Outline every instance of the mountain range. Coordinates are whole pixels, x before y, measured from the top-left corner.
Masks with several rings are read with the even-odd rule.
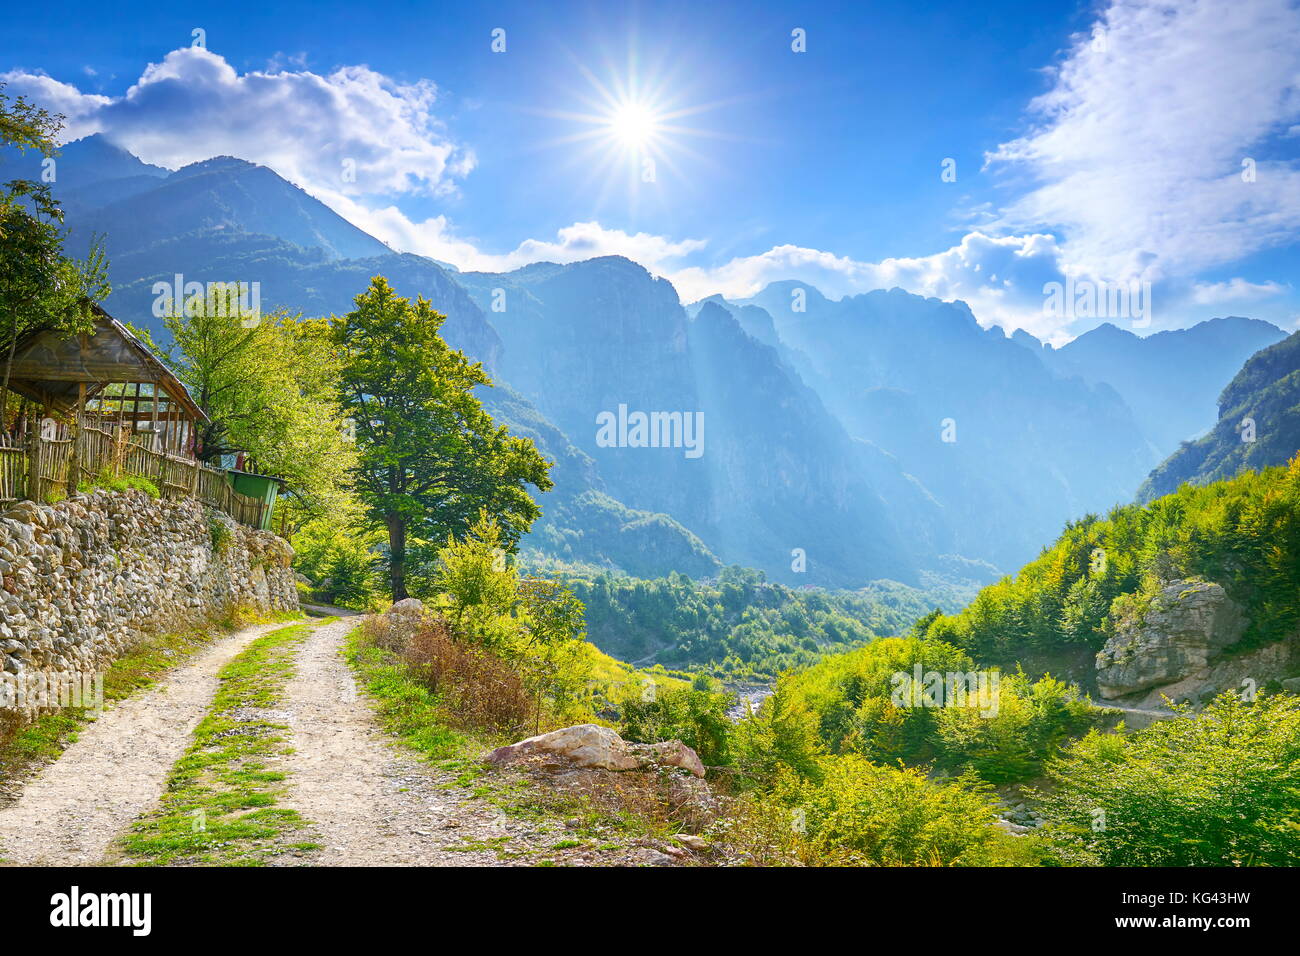
[[[149,165],[96,135],[62,148],[54,190],[64,203],[71,251],[84,251],[95,234],[104,237],[114,291],[105,306],[120,319],[159,330],[152,310],[155,281],[258,281],[263,306],[316,315],[345,313],[373,275],[383,274],[403,296],[422,295],[447,315],[446,339],[486,366],[499,386],[483,394],[490,411],[555,461],[556,490],[541,499],[545,516],[524,543],[537,556],[655,576],[675,571],[706,578],[724,564],[749,564],[784,582],[853,588],[881,578],[921,584],[931,575],[982,583],[1027,561],[1070,520],[1132,500],[1146,476],[1185,441],[1215,428],[1216,399],[1249,357],[1286,337],[1270,324],[1233,316],[1143,338],[1107,323],[1056,349],[1024,333],[982,327],[966,305],[885,289],[832,301],[807,284],[778,281],[743,302],[717,296],[684,305],[670,282],[619,256],[566,264],[537,263],[505,274],[459,272],[425,257],[395,252],[265,166],[221,156],[171,171]],[[636,441],[637,413],[664,426],[661,448]],[[6,156],[4,178],[40,177],[32,159]]]

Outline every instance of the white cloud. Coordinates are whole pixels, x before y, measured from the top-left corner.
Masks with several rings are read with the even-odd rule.
[[[1251,302],[1282,295],[1288,291],[1287,287],[1272,281],[1253,283],[1241,278],[1234,278],[1230,280],[1218,282],[1197,282],[1192,284],[1191,297],[1193,302],[1203,305],[1218,305],[1226,303]]]
[[[412,221],[395,205],[375,209],[340,194],[317,193],[317,197],[354,224],[399,250],[423,255],[452,264],[463,271],[503,272],[541,261],[569,263],[607,255],[621,255],[640,263],[652,272],[666,274],[679,267],[682,259],[704,248],[705,241],[697,239],[673,239],[643,232],[634,234],[602,226],[598,221],[576,222],[557,231],[555,238],[550,240],[526,239],[511,251],[499,254],[482,251],[472,239],[458,236],[446,216],[431,217],[419,222]]]
[[[12,95],[22,94],[67,117],[67,140],[101,132],[150,163],[174,168],[218,155],[232,155],[268,166],[309,191],[329,191],[348,196],[447,191],[474,166],[474,153],[453,142],[433,112],[438,90],[429,80],[402,85],[364,66],[344,66],[327,75],[274,69],[240,74],[221,57],[201,47],[172,50],[160,63],[150,64],[121,98],[87,94],[45,75],[11,71],[3,75]],[[354,169],[354,180],[344,173]]]
[[[1043,315],[1044,283],[1063,281],[1059,249],[1053,236],[1041,234],[996,238],[977,231],[968,234],[951,248],[929,256],[865,262],[809,248],[781,246],[759,255],[736,258],[716,268],[687,268],[668,274],[686,301],[719,292],[730,298],[749,298],[771,281],[794,279],[810,283],[832,298],[883,288],[899,287],[917,294],[966,301],[982,323],[1024,328],[1036,334],[1058,339],[1062,333],[1062,320]]]
[[[1118,0],[1103,14],[1104,49],[1097,49],[1091,37],[1079,36],[1055,73],[1053,88],[1030,104],[1038,125],[1026,135],[1003,145],[988,158],[991,169],[1005,166],[1032,177],[1037,185],[1004,209],[998,225],[1010,231],[1049,228],[1061,236],[1068,267],[1112,278],[1186,276],[1204,268],[1231,262],[1269,246],[1292,241],[1300,222],[1300,170],[1290,161],[1260,159],[1266,139],[1284,134],[1300,116],[1300,10],[1289,0],[1186,0],[1177,4],[1152,0]],[[1255,160],[1255,182],[1243,182],[1243,160]]]

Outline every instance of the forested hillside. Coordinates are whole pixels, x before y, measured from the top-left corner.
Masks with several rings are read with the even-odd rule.
[[[1253,355],[1224,389],[1219,399],[1219,421],[1207,435],[1195,441],[1187,442],[1151,473],[1139,492],[1139,500],[1147,500],[1174,491],[1183,481],[1201,484],[1231,477],[1246,468],[1261,468],[1285,463],[1300,447],[1300,332]]]
[[[722,570],[715,583],[693,581],[681,573],[657,580],[634,580],[606,575],[565,577],[586,607],[588,637],[603,651],[623,660],[663,665],[669,668],[709,672],[727,679],[773,680],[781,670],[806,666],[825,653],[850,649],[881,637],[905,632],[914,620],[932,609],[933,594],[885,581],[858,591],[801,590],[766,581],[762,572],[732,566]],[[942,602],[954,610],[962,603],[956,592]]]
[[[1300,623],[1300,458],[1296,456],[1290,463],[1203,486],[1189,485],[1145,505],[1133,504],[1112,510],[1105,518],[1090,515],[1069,524],[1057,541],[1014,576],[987,587],[959,614],[943,615],[925,623],[924,635],[960,647],[980,661],[1010,665],[1034,652],[1081,648],[1098,651],[1123,617],[1141,613],[1165,581],[1194,578],[1217,583],[1244,609],[1246,623],[1241,646],[1254,647],[1288,638]]]

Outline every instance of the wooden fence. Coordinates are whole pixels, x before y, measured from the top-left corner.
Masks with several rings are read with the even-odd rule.
[[[225,471],[188,458],[175,456],[149,447],[150,434],[134,435],[125,427],[96,427],[85,423],[72,431],[73,437],[46,437],[34,432],[17,448],[0,443],[0,505],[24,499],[42,502],[57,500],[73,492],[83,479],[95,481],[130,475],[147,479],[157,487],[161,496],[170,499],[191,496],[249,526],[260,527],[265,503],[234,491]]]

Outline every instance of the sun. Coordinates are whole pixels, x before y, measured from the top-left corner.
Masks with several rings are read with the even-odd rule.
[[[625,101],[616,104],[609,114],[607,120],[608,132],[619,144],[631,149],[642,149],[652,144],[660,130],[660,121],[653,109],[646,104],[634,101]]]
[[[692,140],[729,138],[696,123],[701,114],[727,105],[731,100],[704,100],[699,79],[679,60],[660,57],[649,60],[630,53],[621,65],[614,56],[571,58],[578,86],[563,88],[550,95],[555,102],[568,104],[559,108],[549,105],[525,110],[555,121],[554,134],[528,149],[564,150],[563,164],[572,170],[592,208],[599,210],[612,201],[627,201],[633,211],[643,198],[654,203],[680,202],[684,194],[702,181],[695,168],[712,164],[712,157],[691,145]]]

